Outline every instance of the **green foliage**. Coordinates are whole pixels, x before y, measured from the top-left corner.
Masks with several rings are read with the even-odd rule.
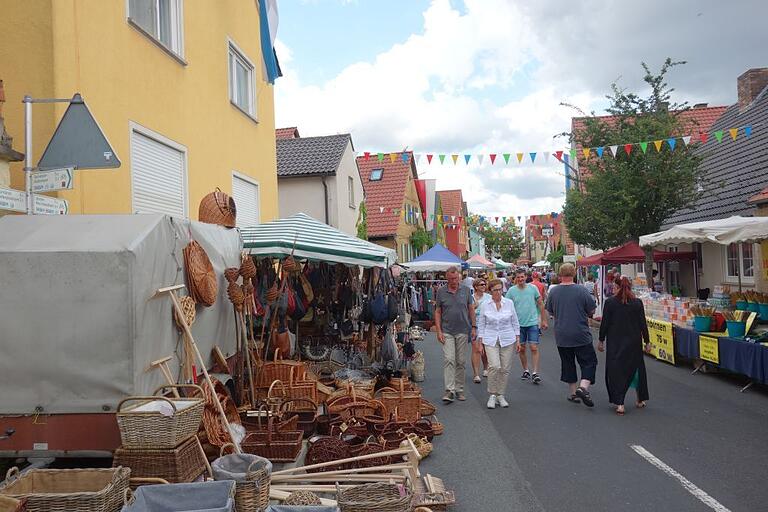
[[[434,242],[430,234],[426,232],[423,228],[419,227],[416,231],[411,234],[409,241],[411,245],[415,250],[417,254],[421,254],[433,246]]]
[[[484,255],[487,259],[493,253],[499,254],[503,260],[508,262],[515,261],[522,253],[524,242],[521,230],[515,223],[514,217],[509,216],[500,226],[496,226],[490,223],[487,219],[475,214],[470,214],[468,221],[469,225],[479,231],[481,235],[485,238],[485,247],[488,254]]]
[[[644,98],[635,93],[627,92],[612,84],[612,94],[607,96],[611,106],[606,111],[617,118],[615,123],[609,124],[596,117],[585,118],[585,130],[570,134],[572,143],[591,148],[620,144],[620,152],[615,159],[607,154],[601,159],[593,157],[585,161],[580,160],[580,169],[589,169],[589,176],[576,180],[580,186],[568,191],[563,213],[570,236],[577,243],[603,250],[637,239],[642,235],[658,231],[665,220],[676,211],[693,206],[703,187],[704,176],[698,165],[701,159],[681,143],[671,152],[666,142],[668,138],[690,134],[696,128],[680,124],[680,113],[689,110],[688,103],[670,103],[670,96],[673,91],[664,80],[670,69],[685,62],[674,62],[668,58],[657,75],[653,74],[644,62],[645,75],[644,80],[651,90],[648,96]],[[648,142],[646,154],[635,145],[628,157],[623,150],[624,142]],[[664,141],[662,151],[657,151],[653,143],[656,139]]]
[[[563,258],[565,254],[565,249],[563,245],[558,242],[556,249],[547,254],[546,258],[547,262],[554,267],[554,266],[563,262]]]
[[[356,222],[357,237],[364,240],[368,240],[367,229],[367,212],[365,202],[361,200],[359,207],[359,211],[358,218]]]

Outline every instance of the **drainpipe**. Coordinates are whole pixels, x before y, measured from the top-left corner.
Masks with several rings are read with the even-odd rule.
[[[329,225],[329,218],[328,195],[328,188],[325,177],[324,175],[321,179],[324,190],[324,212],[325,218],[324,222]]]

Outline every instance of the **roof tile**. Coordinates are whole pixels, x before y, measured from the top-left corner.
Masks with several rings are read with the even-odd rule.
[[[284,177],[334,175],[337,170],[347,145],[351,143],[351,136],[347,134],[287,139],[276,139],[277,161],[277,174],[279,178]]]
[[[369,237],[384,237],[394,235],[397,231],[401,215],[392,212],[392,209],[398,209],[403,207],[406,190],[408,173],[415,173],[413,154],[409,150],[407,163],[399,156],[393,163],[387,154],[381,162],[375,155],[370,155],[367,159],[363,155],[356,158],[366,198],[367,226]],[[381,180],[370,181],[371,172],[377,169],[383,169]]]

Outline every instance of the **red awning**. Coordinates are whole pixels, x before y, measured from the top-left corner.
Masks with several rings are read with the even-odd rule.
[[[641,263],[645,261],[645,255],[643,250],[635,241],[631,241],[619,247],[578,260],[577,265],[582,266],[618,264]],[[696,257],[696,252],[666,252],[654,250],[653,255],[654,262],[673,261],[693,261]]]

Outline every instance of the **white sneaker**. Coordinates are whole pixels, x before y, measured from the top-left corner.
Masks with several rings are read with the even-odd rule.
[[[487,408],[492,409],[494,409],[496,406],[496,402],[497,400],[495,395],[490,395],[490,396],[487,403]]]
[[[482,375],[482,376],[487,378],[488,376],[488,370],[483,370]]]
[[[498,403],[502,408],[506,408],[509,407],[509,404],[503,395],[498,395],[496,398],[496,399]]]

